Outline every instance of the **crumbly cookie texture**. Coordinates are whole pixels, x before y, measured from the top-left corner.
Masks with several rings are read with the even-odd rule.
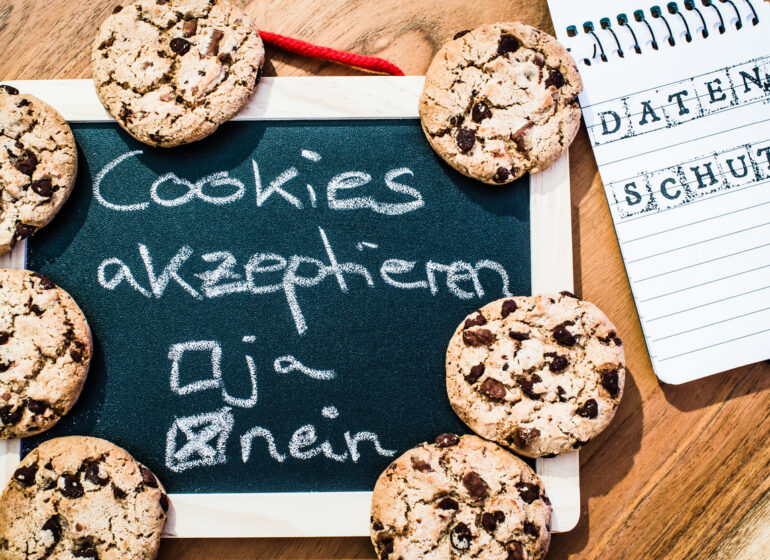
[[[88,372],[92,351],[91,333],[84,315],[71,297],[49,279],[27,270],[0,270],[0,439],[24,437],[39,433],[51,427],[72,408],[79,395]]]
[[[22,94],[12,86],[0,85],[0,255],[9,252],[19,240],[26,238],[50,222],[70,195],[74,184],[77,170],[77,153],[74,138],[67,123],[59,113],[42,101],[30,95]]]
[[[156,558],[169,504],[168,497],[152,472],[137,462],[124,450],[106,441],[92,437],[72,436],[47,441],[28,454],[17,467],[0,500],[0,557],[6,560],[72,560],[81,558],[95,560],[151,560]]]
[[[622,396],[625,379],[625,361],[622,343],[613,324],[595,305],[579,299],[568,291],[557,294],[507,298],[493,302],[468,316],[456,330],[449,344],[446,359],[446,384],[451,405],[463,421],[477,434],[530,457],[564,453],[580,447],[607,427],[614,415]]]
[[[564,47],[553,37],[532,27],[519,23],[498,23],[459,33],[439,50],[428,69],[419,108],[423,129],[433,149],[453,167],[463,174],[490,184],[503,184],[511,182],[528,172],[537,173],[551,166],[571,144],[580,126],[581,111],[577,101],[582,85],[575,63]]]
[[[538,560],[544,558],[550,542],[551,507],[540,478],[523,461],[494,444],[472,435],[460,437],[453,434],[441,434],[433,444],[424,443],[407,452],[391,464],[380,476],[374,488],[371,515],[371,538],[380,560],[431,560],[483,558],[490,560]]]
[[[139,141],[155,146],[170,147],[198,140],[212,133],[222,123],[233,117],[248,101],[259,81],[264,60],[264,47],[256,27],[240,9],[223,0],[141,0],[113,13],[102,25],[93,46],[92,62],[95,87],[100,100],[121,126]]]

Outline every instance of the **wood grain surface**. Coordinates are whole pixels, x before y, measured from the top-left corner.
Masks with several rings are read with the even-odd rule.
[[[577,292],[597,304],[614,320],[625,342],[630,373],[624,398],[613,425],[581,452],[582,521],[573,532],[554,536],[548,559],[686,559],[741,560],[767,558],[770,547],[770,364],[758,364],[681,386],[661,385],[652,372],[594,159],[584,129],[571,149],[575,274]],[[341,49],[389,58],[408,74],[424,73],[435,50],[456,32],[488,21],[519,20],[552,31],[545,0],[265,0],[241,3],[262,29]],[[99,23],[118,2],[70,0],[1,0],[0,7],[0,79],[90,78],[89,57],[91,40]],[[161,559],[346,559],[375,557],[367,539],[189,540],[164,541]],[[268,49],[267,76],[356,74],[349,69]]]

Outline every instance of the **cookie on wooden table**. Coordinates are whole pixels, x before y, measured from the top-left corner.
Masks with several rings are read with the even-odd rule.
[[[70,560],[82,558],[94,560],[150,560],[156,558],[169,504],[169,500],[157,479],[148,469],[135,461],[129,453],[107,441],[90,437],[72,436],[49,440],[30,452],[17,467],[0,500],[0,556],[5,560],[41,559],[56,560]]]
[[[88,372],[92,349],[91,334],[85,317],[71,296],[47,278],[29,271],[0,269],[0,439],[24,437],[39,433],[51,427],[72,408],[79,395]]]
[[[570,145],[580,127],[581,111],[576,99],[583,87],[575,63],[565,48],[553,37],[532,27],[519,23],[498,23],[459,33],[439,50],[428,69],[419,108],[423,129],[431,145],[440,156],[461,173],[489,184],[507,184],[527,173],[537,173],[551,166]]]
[[[77,154],[75,142],[70,127],[60,114],[47,104],[33,96],[21,93],[14,87],[0,84],[0,254],[6,253],[12,249],[16,242],[27,237],[50,222],[70,195],[75,181],[77,168]]]
[[[595,305],[579,299],[569,292],[559,294],[509,298],[494,301],[468,316],[456,330],[449,344],[446,359],[446,385],[451,405],[463,421],[477,434],[530,457],[563,453],[578,448],[606,428],[614,415],[622,396],[625,378],[624,348],[613,324]]]
[[[526,463],[494,444],[472,435],[460,437],[453,434],[443,434],[432,444],[424,443],[407,452],[392,463],[380,476],[374,488],[371,515],[371,538],[380,559],[431,560],[483,558],[508,560],[538,560],[544,558],[550,542],[551,506],[539,477]]]
[[[142,0],[114,12],[101,26],[93,46],[92,61],[94,82],[99,99],[123,128],[140,141],[155,146],[170,147],[198,140],[212,133],[219,125],[235,116],[247,102],[257,86],[264,60],[264,47],[256,27],[241,9],[224,0]]]

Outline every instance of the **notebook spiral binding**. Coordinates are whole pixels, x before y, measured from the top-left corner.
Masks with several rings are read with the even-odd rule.
[[[751,10],[751,16],[747,20],[752,26],[759,25],[759,14],[750,0],[717,0],[723,5],[721,9],[714,0],[700,0],[701,8],[695,0],[683,0],[684,10],[680,10],[679,3],[673,1],[666,4],[667,16],[660,6],[652,6],[649,11],[649,16],[641,9],[633,12],[633,21],[623,12],[615,17],[617,24],[614,28],[610,17],[601,18],[598,30],[590,20],[582,24],[582,32],[594,40],[592,59],[584,58],[584,63],[589,66],[597,59],[602,62],[609,62],[610,58],[600,35],[607,41],[612,41],[618,49],[608,52],[624,59],[626,54],[618,34],[623,34],[633,40],[633,49],[638,55],[643,53],[642,45],[648,41],[652,50],[660,50],[659,38],[648,19],[660,20],[666,29],[666,35],[660,38],[664,40],[672,47],[676,46],[677,42],[670,20],[680,22],[684,30],[682,35],[687,43],[693,42],[693,30],[700,31],[701,36],[706,39],[711,35],[707,18],[711,19],[715,14],[718,19],[719,25],[715,27],[719,35],[727,32],[726,22],[735,21],[735,29],[740,30],[744,25],[744,18],[739,7],[742,4]],[[575,37],[579,35],[578,26],[572,25],[567,27],[567,37]]]

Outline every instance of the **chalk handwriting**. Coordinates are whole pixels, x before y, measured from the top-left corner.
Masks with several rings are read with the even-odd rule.
[[[274,369],[277,373],[284,374],[297,371],[313,379],[324,380],[330,380],[335,378],[336,374],[334,370],[320,370],[308,367],[304,365],[291,355],[285,355],[276,359],[274,363]]]
[[[220,410],[188,417],[176,417],[167,435],[166,444],[166,465],[169,470],[179,473],[195,467],[212,466],[226,463],[226,447],[228,438],[233,428],[234,418],[230,408],[225,407]],[[184,441],[180,442],[180,435],[184,435]]]
[[[183,269],[193,258],[194,250],[185,244],[158,274],[148,247],[143,244],[137,244],[148,286],[144,286],[126,262],[116,257],[107,258],[98,266],[97,279],[102,288],[116,291],[123,283],[145,297],[162,298],[172,283],[195,299],[211,299],[239,293],[256,295],[280,292],[285,300],[297,333],[303,336],[309,328],[300,301],[300,293],[320,285],[331,277],[342,294],[384,286],[408,290],[420,289],[427,290],[434,296],[440,293],[443,287],[456,298],[464,300],[490,298],[497,294],[503,297],[511,296],[508,272],[500,263],[484,258],[473,263],[460,260],[447,264],[429,260],[421,265],[415,260],[387,258],[377,267],[382,284],[376,283],[369,266],[360,262],[345,262],[339,258],[326,231],[319,227],[318,232],[325,261],[311,256],[299,255],[284,256],[269,252],[254,253],[245,265],[239,265],[235,256],[230,251],[215,251],[200,255],[193,264],[198,267],[203,263],[213,267],[201,272],[184,275]],[[365,254],[375,258],[377,245],[361,241],[359,246],[372,249]],[[200,286],[194,286],[184,277],[200,279]]]

